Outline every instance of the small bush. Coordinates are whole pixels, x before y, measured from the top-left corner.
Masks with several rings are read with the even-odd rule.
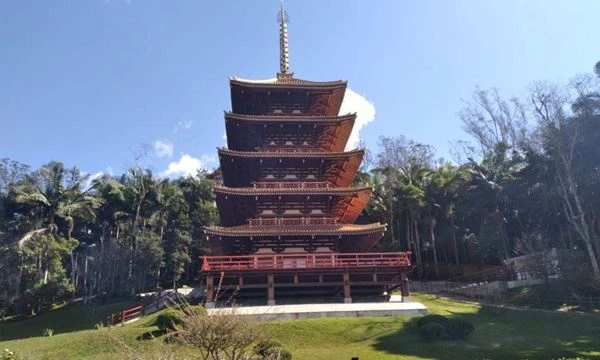
[[[45,328],[43,332],[43,336],[49,337],[53,336],[54,332],[54,330],[50,328]]]
[[[14,352],[8,349],[4,349],[4,351],[1,355],[0,353],[0,360],[16,360],[18,359]]]
[[[431,323],[437,323],[442,325],[448,321],[448,318],[445,317],[441,315],[435,314],[429,314],[431,315],[426,315],[422,317],[417,319],[417,325],[419,328],[426,324]]]
[[[254,351],[259,355],[266,357],[269,350],[273,348],[277,348],[283,346],[278,341],[272,340],[263,340],[265,341],[261,341],[254,347]]]
[[[204,316],[208,315],[207,309],[204,306],[200,305],[191,305],[193,306],[188,306],[184,311],[188,314],[194,316]]]
[[[467,321],[459,319],[449,319],[444,325],[445,331],[447,336],[451,339],[466,339],[475,329],[474,325]]]
[[[428,341],[437,340],[443,337],[445,330],[443,325],[439,323],[435,322],[429,322],[419,327],[419,332],[422,339]]]
[[[174,309],[168,309],[157,317],[155,324],[160,330],[167,331],[171,331],[175,329],[176,325],[179,325],[183,323],[184,314],[182,311]]]
[[[265,353],[265,355],[263,355],[265,360],[292,360],[292,356],[290,352],[282,347],[270,347]]]

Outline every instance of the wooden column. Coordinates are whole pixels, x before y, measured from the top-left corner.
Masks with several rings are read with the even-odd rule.
[[[401,282],[400,286],[401,290],[402,300],[403,302],[407,302],[410,301],[409,296],[410,296],[409,285],[407,274],[406,272],[402,272],[400,278]]]
[[[268,301],[268,305],[275,305],[274,288],[274,278],[273,274],[269,274],[268,276],[267,283],[268,287],[267,289]]]
[[[205,304],[206,308],[213,308],[215,304],[214,293],[214,279],[212,275],[208,275],[206,278],[206,302]]]
[[[350,287],[350,280],[349,273],[345,272],[343,275],[344,296],[344,303],[351,303],[352,301]]]

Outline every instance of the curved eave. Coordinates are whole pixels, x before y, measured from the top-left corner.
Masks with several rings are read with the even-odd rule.
[[[343,80],[329,81],[321,82],[298,79],[278,79],[254,80],[244,79],[236,77],[230,77],[230,84],[233,86],[260,88],[271,88],[275,87],[280,88],[291,88],[308,89],[312,88],[319,89],[330,89],[342,87],[347,87],[347,81]]]
[[[340,187],[335,188],[335,187],[319,189],[310,188],[304,189],[278,189],[260,188],[246,187],[232,188],[218,185],[213,188],[217,194],[248,196],[290,195],[292,196],[301,194],[304,195],[335,195],[370,194],[373,188],[367,186],[355,187],[348,187],[344,188]]]
[[[325,151],[342,152],[346,146],[356,120],[356,113],[353,113],[340,116],[306,116],[250,115],[242,115],[230,113],[225,113],[225,124],[228,148],[240,150],[251,150],[265,145],[259,142],[259,134],[263,133],[268,123],[272,127],[278,124],[290,126],[301,125],[313,126],[319,130],[315,140],[315,144]]]
[[[345,224],[313,227],[301,226],[287,226],[283,227],[265,226],[254,226],[244,225],[228,227],[214,226],[205,227],[205,234],[212,235],[230,237],[244,237],[255,236],[268,237],[302,235],[336,235],[340,236],[357,235],[367,235],[379,233],[383,233],[386,229],[386,224],[375,223],[373,224],[360,225],[352,224]]]
[[[263,123],[268,122],[279,123],[283,121],[293,121],[300,124],[304,123],[308,123],[312,124],[316,123],[329,124],[334,124],[350,120],[355,121],[357,114],[355,113],[349,113],[344,115],[334,116],[327,116],[305,115],[301,114],[295,115],[278,114],[260,115],[237,114],[229,111],[225,111],[225,120],[235,120],[243,122],[258,123]]]
[[[304,152],[300,151],[296,152],[285,151],[279,152],[243,151],[239,151],[222,148],[218,148],[218,152],[219,156],[238,158],[310,158],[333,159],[345,159],[354,156],[363,156],[365,151],[364,149],[357,149],[341,152],[315,152],[317,151]]]

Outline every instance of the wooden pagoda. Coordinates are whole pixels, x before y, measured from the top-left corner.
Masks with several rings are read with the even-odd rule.
[[[336,295],[351,303],[352,293],[381,294],[399,287],[404,297],[408,296],[407,272],[411,266],[408,252],[376,253],[369,252],[383,236],[386,224],[354,224],[369,200],[371,188],[352,185],[364,155],[364,150],[344,151],[357,114],[338,115],[347,85],[345,81],[319,82],[296,79],[288,69],[287,16],[282,8],[279,14],[280,32],[280,71],[275,79],[258,81],[230,78],[232,111],[224,113],[228,148],[218,149],[223,183],[214,188],[222,226],[209,226],[205,231],[211,255],[203,257],[201,270],[205,283],[207,306],[213,306],[218,292],[235,292],[238,296],[251,295],[266,297],[268,304],[275,304],[276,297],[307,295]]]

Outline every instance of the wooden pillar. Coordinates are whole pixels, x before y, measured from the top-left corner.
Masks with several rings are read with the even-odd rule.
[[[212,308],[215,306],[214,291],[214,279],[212,275],[207,275],[206,280],[206,302],[205,304],[206,308]]]
[[[318,281],[319,283],[323,283],[323,274],[319,274],[318,277]]]
[[[348,272],[344,272],[343,277],[344,297],[344,303],[351,303],[352,301],[350,287],[350,279],[349,274]]]
[[[410,296],[409,285],[407,274],[404,270],[401,274],[400,278],[401,282],[400,287],[401,288],[402,302],[406,302],[410,301],[409,296]]]
[[[299,280],[298,282],[298,276],[296,273],[293,277],[293,280],[294,284],[298,284]]]
[[[268,274],[267,284],[268,286],[267,290],[268,300],[268,305],[275,305],[274,278],[273,274]]]
[[[238,277],[238,286],[241,288],[243,285],[243,278],[241,274]]]

